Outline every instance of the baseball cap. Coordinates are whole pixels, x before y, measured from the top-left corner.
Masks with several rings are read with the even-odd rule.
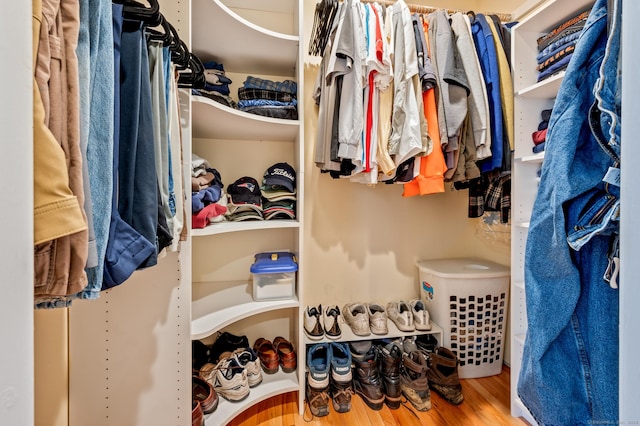
[[[246,176],[238,179],[227,188],[227,192],[229,195],[233,204],[251,204],[259,206],[262,206],[262,200],[260,187],[256,179]]]
[[[291,193],[295,192],[296,184],[296,171],[292,166],[285,162],[280,162],[273,165],[266,170],[263,176],[263,183],[264,187],[280,186],[285,188]]]

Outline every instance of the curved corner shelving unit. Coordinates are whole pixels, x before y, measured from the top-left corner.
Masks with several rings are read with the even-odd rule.
[[[232,108],[210,99],[202,96],[192,96],[193,136],[197,138],[210,138],[236,140],[262,140],[277,141],[281,140],[294,141],[298,132],[299,120],[277,119],[249,113]]]
[[[284,393],[301,390],[297,378],[297,372],[285,373],[280,370],[274,374],[263,374],[263,382],[250,390],[249,396],[245,400],[238,402],[230,402],[220,397],[218,408],[212,413],[205,416],[205,425],[209,426],[226,424],[235,417],[250,406],[274,396]]]
[[[232,232],[251,231],[255,230],[274,229],[298,228],[300,223],[296,220],[273,220],[271,221],[258,221],[236,222],[228,222],[212,224],[205,228],[192,230],[192,237],[201,237],[226,233]]]
[[[300,40],[299,36],[279,33],[262,28],[241,17],[226,6],[219,0],[194,0],[192,7],[193,28],[197,29],[193,34],[193,52],[204,61],[215,60],[224,64],[226,70],[247,74],[256,73],[271,75],[294,76],[297,68],[298,47]],[[212,17],[217,17],[213,23]]]
[[[233,282],[229,283],[211,282],[209,283],[199,283],[193,286],[192,303],[191,339],[201,339],[207,337],[229,325],[242,319],[258,314],[280,309],[297,308],[300,302],[295,298],[281,300],[259,301],[253,301],[250,282]]]

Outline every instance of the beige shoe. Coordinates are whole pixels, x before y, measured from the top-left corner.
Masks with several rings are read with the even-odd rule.
[[[351,303],[344,306],[342,310],[343,319],[347,325],[349,325],[355,335],[360,336],[367,336],[371,334],[369,316],[367,307],[361,303]]]
[[[413,315],[411,311],[411,307],[407,303],[403,301],[397,302],[391,302],[387,304],[387,312],[388,318],[392,320],[398,329],[401,331],[407,332],[414,331],[415,329],[413,321]]]
[[[430,316],[423,301],[420,299],[415,299],[410,302],[411,311],[413,315],[413,319],[414,325],[416,330],[424,331],[431,330],[432,326],[430,322]]]
[[[384,307],[382,305],[375,303],[370,303],[366,305],[368,313],[370,329],[373,334],[379,335],[383,335],[388,334],[387,314]]]

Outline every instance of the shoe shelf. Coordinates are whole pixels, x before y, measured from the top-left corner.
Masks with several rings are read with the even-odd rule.
[[[218,408],[211,414],[205,415],[205,426],[213,426],[224,425],[246,409],[257,403],[277,395],[289,392],[301,390],[298,381],[298,372],[286,373],[280,370],[274,374],[263,374],[263,381],[255,387],[250,389],[248,397],[240,402],[231,402],[220,396]]]
[[[192,340],[201,339],[209,336],[229,325],[242,319],[265,312],[283,309],[297,308],[300,302],[295,298],[281,300],[259,301],[254,301],[252,297],[252,283],[247,281],[236,281],[228,283],[208,282],[193,283],[192,290],[192,305],[191,336]]]
[[[299,222],[296,220],[272,220],[268,221],[256,221],[234,222],[229,222],[215,223],[210,225],[205,228],[197,229],[192,229],[192,237],[202,237],[219,234],[243,231],[249,231],[269,229],[299,228]]]
[[[435,335],[439,343],[442,343],[443,329],[432,321],[431,322],[432,327],[431,330],[415,330],[406,332],[400,331],[392,321],[388,321],[388,333],[384,335],[371,334],[367,336],[359,336],[353,333],[352,329],[343,321],[340,324],[342,335],[340,339],[330,339],[325,336],[321,339],[317,340],[310,339],[305,333],[305,343],[308,345],[324,342],[328,342],[337,341],[344,342],[368,340],[381,339],[389,339],[426,334],[431,334]]]
[[[299,120],[281,119],[262,116],[245,112],[225,105],[203,96],[192,95],[193,138],[203,138],[233,140],[295,141],[299,130]]]

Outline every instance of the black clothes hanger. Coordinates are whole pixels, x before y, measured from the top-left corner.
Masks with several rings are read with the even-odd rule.
[[[123,6],[123,17],[127,19],[138,20],[142,22],[149,27],[154,27],[160,25],[160,6],[158,0],[148,0],[149,7],[146,7],[145,5],[134,0],[112,0],[112,2],[124,5]]]
[[[174,40],[174,36],[170,30],[169,23],[161,13],[160,15],[160,24],[158,25],[159,29],[151,28],[147,28],[148,39],[152,40],[161,41],[164,47],[170,46],[175,43],[178,43]]]
[[[200,88],[204,88],[206,83],[206,78],[204,72],[204,66],[200,59],[191,52],[189,59],[187,68],[183,69],[179,74],[178,81],[178,87],[188,87],[197,89]]]
[[[309,47],[309,54],[316,56],[321,55],[327,43],[336,13],[339,5],[337,0],[321,0],[316,6],[314,16],[314,23],[312,29],[312,35]]]
[[[470,19],[470,22],[473,23],[475,22],[476,17],[476,13],[473,11],[469,11],[467,12],[466,12]]]

